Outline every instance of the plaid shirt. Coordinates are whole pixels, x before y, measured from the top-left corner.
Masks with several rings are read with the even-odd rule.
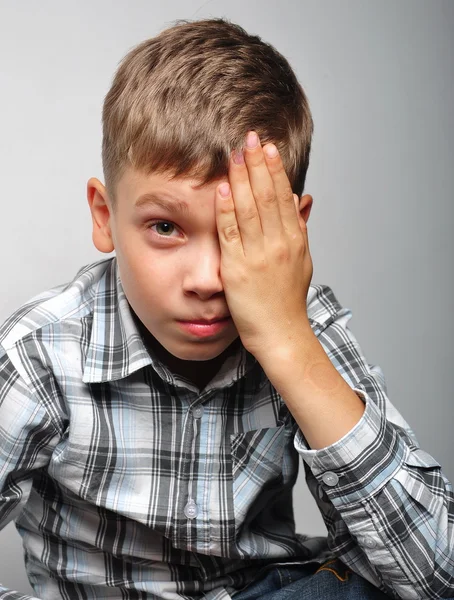
[[[0,329],[0,526],[14,518],[24,543],[26,567],[36,595],[46,599],[187,598],[228,599],[272,564],[320,562],[337,554],[350,568],[393,597],[413,599],[454,596],[454,505],[452,488],[436,460],[420,448],[411,429],[388,398],[381,368],[369,365],[347,325],[352,313],[341,306],[328,286],[311,285],[307,301],[310,324],[334,366],[365,403],[365,411],[359,423],[336,444],[312,451],[285,405],[256,360],[241,344],[202,391],[182,377],[174,374],[145,347],[120,283],[115,257],[84,267],[72,282],[39,295],[14,313]],[[301,456],[308,486],[325,520],[329,537],[312,537],[295,533],[291,496]],[[29,597],[0,587],[0,599],[24,599]]]

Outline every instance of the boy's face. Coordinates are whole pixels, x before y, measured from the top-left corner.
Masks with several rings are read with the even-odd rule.
[[[186,178],[171,181],[168,176],[155,174],[145,175],[129,168],[118,183],[115,211],[110,206],[104,186],[96,179],[90,179],[87,187],[88,197],[94,224],[93,239],[96,246],[101,252],[110,252],[115,249],[123,288],[130,305],[147,330],[172,356],[185,361],[208,361],[220,355],[239,336],[231,318],[216,332],[201,336],[189,330],[181,322],[230,316],[220,275],[221,254],[215,218],[215,189],[222,179],[201,187],[196,187],[197,181]],[[187,205],[187,211],[177,206],[178,202]],[[159,200],[170,208],[158,204]]]

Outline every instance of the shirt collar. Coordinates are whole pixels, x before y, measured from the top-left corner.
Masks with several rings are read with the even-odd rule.
[[[87,317],[87,321],[91,321],[91,329],[83,374],[83,383],[92,383],[113,381],[124,378],[141,368],[151,364],[152,360],[135,325],[130,309],[119,278],[116,258],[114,257],[101,277],[96,284],[94,301],[92,313]]]
[[[112,382],[127,377],[142,368],[151,366],[162,379],[173,385],[181,386],[196,390],[197,388],[181,377],[171,372],[144,343],[142,336],[136,324],[128,301],[125,295],[121,282],[116,257],[107,263],[107,268],[96,285],[94,302],[92,314],[87,318],[87,328],[91,324],[91,328],[83,373],[83,383]],[[260,387],[264,382],[264,375],[257,360],[241,344],[237,352],[228,357],[218,372],[205,388],[229,387],[253,368],[259,376],[257,382]]]

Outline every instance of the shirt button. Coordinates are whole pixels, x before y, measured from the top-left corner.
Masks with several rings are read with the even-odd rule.
[[[192,519],[196,517],[198,512],[197,506],[195,502],[191,499],[186,505],[184,509],[184,513],[187,518]]]
[[[204,407],[200,405],[200,406],[195,407],[192,409],[192,413],[194,417],[194,418],[198,419],[202,417],[204,411]]]
[[[322,479],[325,484],[331,487],[337,485],[339,480],[339,478],[337,474],[333,472],[327,471],[322,477]]]
[[[366,547],[372,549],[376,547],[377,543],[373,538],[369,537],[364,537],[362,540],[362,544]]]

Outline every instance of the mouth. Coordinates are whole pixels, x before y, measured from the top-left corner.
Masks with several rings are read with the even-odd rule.
[[[203,319],[203,320],[199,319],[183,320],[179,321],[185,323],[190,323],[200,325],[210,325],[221,321],[225,321],[231,318],[230,316],[227,316],[223,317],[219,317],[208,320]]]
[[[201,338],[205,337],[216,336],[227,329],[232,321],[230,315],[229,317],[207,320],[180,321],[179,323],[181,328],[187,333],[193,336]]]

